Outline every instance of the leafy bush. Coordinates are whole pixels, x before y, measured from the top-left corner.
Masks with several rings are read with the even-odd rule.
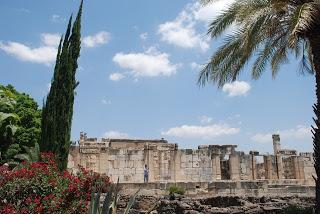
[[[59,214],[70,213],[87,213],[88,209],[88,203],[91,197],[92,187],[98,180],[102,180],[103,188],[107,188],[109,185],[109,180],[107,177],[101,178],[98,174],[87,171],[80,167],[79,175],[75,176],[66,171],[60,172],[54,160],[54,156],[50,153],[42,153],[41,158],[42,162],[34,162],[32,163],[24,162],[12,171],[8,170],[5,166],[0,167],[0,213],[12,214],[17,213],[25,214],[30,213],[55,213]]]
[[[36,101],[27,94],[16,91],[12,85],[4,86],[0,84],[0,154],[0,165],[7,163],[11,161],[17,161],[14,156],[21,153],[25,153],[23,146],[34,147],[36,143],[40,143],[40,136],[41,132],[40,128],[41,124],[41,112]]]
[[[175,186],[171,186],[169,189],[170,194],[175,194],[173,193],[183,195],[185,194],[185,189],[181,187]]]

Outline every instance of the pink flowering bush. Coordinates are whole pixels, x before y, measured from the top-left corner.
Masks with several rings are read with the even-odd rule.
[[[88,208],[88,204],[91,198],[92,187],[99,181],[99,185],[104,189],[107,189],[109,185],[109,180],[107,177],[101,178],[99,174],[93,173],[80,168],[80,173],[76,176],[71,174],[67,171],[60,172],[54,160],[54,156],[49,153],[41,153],[41,162],[30,163],[24,162],[17,169],[11,170],[4,166],[0,167],[0,214],[5,214],[58,213],[64,214],[67,213],[87,213]]]

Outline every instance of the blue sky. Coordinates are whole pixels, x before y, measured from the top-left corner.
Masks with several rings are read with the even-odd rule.
[[[202,87],[197,86],[198,71],[222,41],[210,41],[205,35],[207,23],[233,0],[222,1],[202,9],[197,1],[141,0],[136,1],[128,0],[88,0],[84,2],[82,29],[82,47],[77,78],[80,82],[75,100],[72,139],[77,141],[80,131],[87,132],[90,137],[122,137],[155,139],[164,138],[173,143],[178,143],[181,148],[195,148],[201,144],[237,144],[240,150],[248,151],[254,149],[263,153],[272,152],[271,133],[280,133],[283,148],[294,148],[300,151],[312,151],[312,143],[310,129],[313,114],[312,106],[315,99],[314,76],[302,76],[297,73],[298,64],[293,57],[288,64],[282,67],[277,78],[273,81],[269,67],[260,80],[252,81],[248,75],[250,66],[246,67],[238,81],[227,85],[220,89],[213,85]],[[18,90],[31,94],[40,105],[48,92],[53,72],[57,42],[60,35],[64,33],[69,15],[77,11],[79,1],[71,0],[37,0],[29,1],[17,0],[15,1],[2,1],[0,9],[0,84],[13,84]]]

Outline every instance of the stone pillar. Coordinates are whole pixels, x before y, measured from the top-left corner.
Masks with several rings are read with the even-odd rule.
[[[258,178],[257,165],[257,161],[256,156],[259,155],[259,152],[255,151],[251,151],[249,152],[250,156],[250,166],[249,166],[251,170],[251,179],[254,180]]]
[[[304,158],[300,156],[298,157],[298,161],[299,169],[300,179],[306,179],[305,176],[305,168],[304,170],[305,165],[304,162]]]
[[[153,151],[149,146],[148,151],[148,156],[147,154],[148,161],[147,161],[149,169],[149,182],[154,182],[155,180],[155,174],[153,156]]]
[[[256,165],[257,165],[256,161],[256,157],[253,155],[251,155],[251,172],[252,180],[258,179],[257,178],[257,169]]]
[[[269,180],[273,179],[273,169],[272,160],[272,156],[268,155],[269,156],[264,156],[264,161],[265,175],[265,179],[268,179]]]
[[[211,179],[216,180],[221,180],[221,170],[220,155],[218,154],[213,154],[212,157],[212,164],[213,178]]]
[[[184,181],[185,177],[185,176],[180,175],[183,173],[181,173],[183,169],[181,169],[181,150],[176,150],[175,155],[175,178],[174,182],[179,182]]]
[[[278,134],[274,134],[273,136],[272,134],[273,143],[274,155],[276,159],[276,170],[278,179],[283,179],[283,166],[281,153],[280,155],[279,152],[281,149],[280,139],[280,135]]]
[[[229,156],[229,169],[230,179],[233,180],[239,180],[240,178],[240,167],[239,156],[235,154],[233,154]]]
[[[293,173],[295,179],[304,179],[304,175],[303,164],[302,166],[303,162],[303,159],[301,157],[297,156],[292,156]]]
[[[174,149],[170,151],[169,169],[170,177],[170,179],[171,177],[170,182],[176,182],[176,155],[177,151],[178,150]]]
[[[278,156],[278,152],[279,152],[281,148],[280,141],[280,135],[278,134],[274,134],[272,135],[273,143],[273,148],[275,157],[277,154]]]
[[[277,155],[275,156],[276,160],[276,164],[277,170],[276,168],[277,174],[277,178],[279,179],[283,179],[284,177],[283,169],[283,165],[282,156],[281,155]]]

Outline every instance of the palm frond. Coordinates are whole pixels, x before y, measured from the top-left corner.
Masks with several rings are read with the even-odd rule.
[[[305,41],[302,46],[303,46],[303,50],[302,51],[299,65],[298,69],[298,73],[302,75],[309,74],[314,74],[314,70],[312,66],[313,65],[312,58],[311,50],[308,42],[306,41]]]
[[[281,64],[289,62],[288,61],[288,51],[287,53],[288,48],[287,44],[282,44],[281,46],[277,48],[277,49],[274,53],[272,57],[270,62],[271,66],[272,74],[272,78],[275,78],[279,70]]]
[[[295,24],[293,29],[289,40],[290,44],[290,46],[293,46],[294,41],[299,37],[305,37],[305,36],[310,30],[310,29],[316,25],[318,21],[318,17],[320,16],[320,1],[310,1],[312,2],[307,2],[297,8],[297,12],[295,12],[299,14],[297,16],[294,20],[293,18]]]
[[[26,161],[30,162],[31,160],[29,155],[27,154],[18,154],[14,156],[14,158],[19,160],[22,161]]]
[[[238,6],[237,4],[233,4],[230,9],[226,11],[221,14],[214,20],[209,24],[209,28],[208,29],[207,34],[211,36],[211,38],[217,37],[221,35],[226,29],[234,23],[236,19],[236,15],[238,10]]]

